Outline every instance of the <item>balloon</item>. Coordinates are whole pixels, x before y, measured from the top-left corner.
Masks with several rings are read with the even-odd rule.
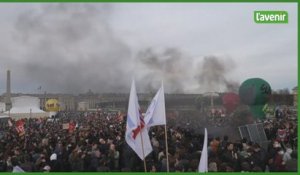
[[[255,118],[261,118],[259,119],[265,118],[265,114],[263,110],[264,105],[267,103],[271,94],[271,88],[268,82],[260,78],[250,78],[243,82],[239,89],[239,93],[242,103],[249,105],[250,109],[250,110]]]
[[[241,101],[245,104],[250,105],[264,105],[268,100],[271,94],[271,88],[268,82],[260,78],[250,78],[252,79],[247,79],[247,80],[243,82],[239,89],[239,93]]]
[[[266,115],[264,111],[263,112],[264,105],[251,105],[250,108],[251,113],[252,113],[255,118],[261,119],[265,118],[265,114]]]
[[[223,95],[222,99],[223,105],[226,109],[227,113],[231,113],[236,109],[239,104],[240,100],[239,96],[235,93],[234,93],[230,92],[232,93],[227,93]]]
[[[54,99],[50,99],[46,101],[45,105],[46,111],[52,112],[56,112],[59,111],[60,107],[58,100]]]

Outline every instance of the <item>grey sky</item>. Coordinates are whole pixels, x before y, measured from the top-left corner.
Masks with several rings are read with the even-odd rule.
[[[261,77],[270,83],[272,89],[291,88],[297,85],[297,3],[275,3],[271,4],[259,3],[176,3],[145,3],[137,4],[133,3],[113,4],[29,4],[2,4],[0,6],[0,60],[0,93],[5,92],[6,69],[12,70],[12,92],[38,92],[37,87],[42,86],[42,91],[53,92],[86,92],[89,88],[96,92],[129,92],[130,82],[133,76],[137,81],[137,90],[142,91],[152,91],[158,87],[159,82],[163,79],[167,91],[172,92],[198,93],[211,90],[218,91],[228,91],[223,81],[209,82],[200,81],[199,77],[206,76],[203,70],[204,58],[215,58],[225,69],[215,76],[224,75],[224,80],[239,84],[248,78],[255,77]],[[289,15],[289,24],[271,24],[267,25],[254,23],[253,16],[254,10],[286,10]]]

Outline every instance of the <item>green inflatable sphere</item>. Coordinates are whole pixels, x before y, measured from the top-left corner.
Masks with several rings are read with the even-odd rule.
[[[265,105],[253,105],[249,106],[250,108],[250,110],[254,118],[259,119],[265,119],[266,114],[265,113],[263,110],[264,106]]]
[[[239,89],[239,95],[242,103],[243,103],[247,105],[263,105],[268,101],[271,94],[271,88],[268,82],[260,78],[250,78],[252,79],[248,79],[242,83]]]

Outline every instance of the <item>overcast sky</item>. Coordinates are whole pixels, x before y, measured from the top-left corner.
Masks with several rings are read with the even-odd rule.
[[[44,4],[33,3],[20,4],[0,3],[0,10],[0,93],[5,92],[6,84],[6,70],[11,69],[12,87],[12,92],[32,92],[39,93],[43,92],[82,93],[90,89],[95,92],[129,92],[132,77],[136,78],[137,91],[144,92],[154,92],[158,87],[162,79],[167,92],[200,93],[207,91],[235,91],[229,87],[237,86],[248,78],[259,77],[268,81],[273,89],[292,88],[297,85],[297,3],[291,3],[180,3],[159,3],[69,4]],[[289,18],[288,24],[255,24],[253,17],[254,10],[284,10],[288,12]],[[42,89],[38,90],[39,85]]]

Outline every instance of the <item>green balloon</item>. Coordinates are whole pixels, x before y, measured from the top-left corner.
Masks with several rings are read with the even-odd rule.
[[[239,89],[239,95],[242,102],[243,103],[249,105],[263,105],[268,101],[271,94],[271,88],[268,82],[260,78],[250,78],[252,79],[248,79],[242,83]]]
[[[265,119],[265,115],[266,117],[264,110],[263,112],[264,105],[253,105],[249,106],[250,108],[250,110],[254,118],[259,119]]]

